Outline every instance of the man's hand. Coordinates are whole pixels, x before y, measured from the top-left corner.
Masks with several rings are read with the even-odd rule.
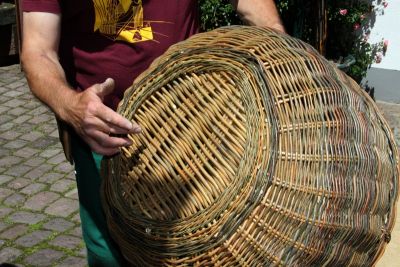
[[[94,85],[81,92],[77,93],[71,101],[71,104],[66,113],[65,119],[91,148],[95,152],[104,155],[111,155],[119,152],[119,147],[132,145],[126,135],[132,133],[140,133],[141,129],[139,125],[133,123],[103,104],[104,97],[112,92],[114,88],[114,79],[108,78],[104,83]]]

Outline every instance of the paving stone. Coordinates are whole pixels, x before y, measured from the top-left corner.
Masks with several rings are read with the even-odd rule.
[[[15,191],[13,191],[9,189],[4,188],[0,188],[0,202],[13,193]]]
[[[36,168],[30,171],[24,175],[27,179],[28,178],[32,180],[35,180],[39,178],[40,177],[44,176],[45,173],[49,171],[49,170],[53,168],[54,167],[47,164],[43,164],[36,167]]]
[[[57,129],[55,130],[54,131],[50,133],[50,136],[57,138],[59,137],[59,133]]]
[[[10,109],[12,110],[8,111],[8,114],[15,116],[18,116],[17,120],[18,119],[21,117],[26,117],[30,118],[32,116],[22,115],[26,113],[27,113],[28,110],[22,107],[18,107],[14,109]],[[21,94],[24,94],[20,92],[18,92]]]
[[[87,249],[85,246],[81,248],[77,253],[78,256],[81,256],[86,258],[87,256]]]
[[[24,104],[24,101],[22,101],[18,99],[14,98],[15,99],[12,99],[8,101],[3,103],[2,105],[12,108],[15,108]],[[33,113],[32,115],[34,115]]]
[[[9,218],[12,222],[21,223],[31,224],[35,224],[45,219],[46,216],[42,214],[29,212],[25,211],[19,211],[9,216]]]
[[[14,117],[6,114],[2,114],[2,116],[0,118],[0,124],[3,124],[12,120],[13,118],[14,120]]]
[[[17,81],[16,81],[7,85],[8,88],[13,89],[17,88],[24,85],[25,83],[23,81],[19,80]],[[22,94],[22,93],[19,92],[14,90],[11,90],[4,94],[5,95],[11,97],[16,97]]]
[[[35,157],[34,157],[30,159],[23,163],[26,165],[32,167],[36,167],[42,164],[45,160],[42,158],[37,156]]]
[[[60,192],[64,192],[71,188],[76,184],[75,181],[74,181],[67,179],[61,179],[53,184],[50,188],[51,191]]]
[[[0,232],[9,227],[10,227],[10,225],[5,223],[1,221],[0,222]]]
[[[50,137],[41,137],[35,141],[31,146],[34,148],[39,149],[44,149],[58,143],[59,142],[58,138]]]
[[[69,232],[69,234],[82,238],[82,231],[81,226],[78,226],[76,227],[72,230]]]
[[[15,74],[9,73],[4,74],[6,75],[2,75],[2,80],[5,84],[6,85],[13,82],[18,80],[19,78],[14,75]],[[9,89],[10,88],[6,88],[8,92]]]
[[[5,199],[3,203],[9,206],[12,206],[17,207],[21,205],[25,200],[25,196],[21,194],[17,193],[15,193]]]
[[[75,188],[65,194],[65,197],[71,198],[77,200],[79,199],[78,191],[76,187]]]
[[[41,137],[43,135],[39,132],[35,131],[31,131],[31,132],[25,134],[19,137],[24,140],[33,142],[34,141]]]
[[[0,103],[4,103],[10,100],[10,98],[5,96],[3,95],[5,94],[1,94],[0,97]],[[6,106],[6,107],[10,108],[7,106]]]
[[[78,210],[78,201],[66,198],[62,198],[51,204],[47,209],[46,207],[45,213],[61,217],[67,217],[73,213],[74,212]]]
[[[81,223],[80,215],[78,211],[74,216],[72,216],[71,220],[78,223]]]
[[[46,158],[51,158],[60,153],[60,150],[58,149],[47,149],[43,151],[40,155],[41,157]]]
[[[59,164],[66,161],[66,159],[64,154],[62,151],[48,159],[47,162],[51,164]]]
[[[8,182],[13,179],[15,178],[12,176],[1,174],[0,177],[0,185],[4,184]]]
[[[35,96],[30,92],[29,87],[25,86],[23,86],[16,89],[16,90],[20,91],[24,93],[23,95],[19,96],[19,98],[27,102],[33,101],[37,101],[36,100]]]
[[[10,77],[13,81],[17,80],[24,79],[23,73],[21,71],[19,64],[14,64],[12,65],[6,66],[1,68],[1,69],[6,72],[2,75],[3,79],[5,77]]]
[[[12,262],[20,256],[23,252],[21,250],[14,248],[10,247],[6,247],[0,250],[0,256],[1,262]]]
[[[60,232],[64,232],[69,229],[73,227],[75,224],[62,218],[55,218],[44,224],[43,227],[45,229],[52,230]],[[80,227],[79,228],[80,230]]]
[[[79,267],[86,266],[87,264],[87,260],[83,258],[75,257],[70,257],[72,256],[68,257],[56,265],[59,267]]]
[[[25,174],[31,170],[31,167],[19,164],[14,166],[5,172],[5,174],[10,175],[17,177],[19,177]]]
[[[52,233],[51,231],[38,230],[23,236],[14,241],[17,245],[24,247],[31,247],[40,243],[48,238]]]
[[[4,142],[1,141],[5,139],[0,139],[0,160],[5,157],[7,157],[11,155],[13,153],[8,149],[4,148],[2,145]],[[0,165],[1,166],[3,167],[5,165]]]
[[[53,183],[58,180],[64,177],[64,174],[63,174],[52,172],[44,174],[42,177],[41,176],[38,180],[38,181],[46,183]]]
[[[28,226],[25,224],[16,224],[18,225],[14,225],[9,228],[1,233],[0,234],[0,238],[10,240],[10,239],[14,239],[25,234],[28,230]]]
[[[24,259],[24,262],[30,265],[43,267],[46,266],[51,266],[64,256],[64,253],[51,249],[42,249],[30,255]]]
[[[4,113],[9,110],[9,108],[4,106],[0,106],[0,113]],[[1,94],[1,89],[2,89],[0,84],[0,92]]]
[[[9,183],[8,184],[7,186],[12,189],[17,190],[18,190],[28,185],[31,181],[29,179],[23,178],[17,178],[15,179]]]
[[[67,162],[64,162],[59,164],[53,169],[56,171],[58,171],[64,173],[71,173],[73,170],[73,166]]]
[[[14,89],[20,92],[23,92],[24,93],[23,96],[30,96],[28,97],[32,98],[34,97],[31,92],[31,89],[30,91],[27,81],[26,83],[25,75],[22,79],[23,82],[24,80],[24,85],[19,87],[16,89]],[[23,95],[19,96],[22,97],[22,96]]]
[[[22,161],[22,158],[13,156],[8,156],[0,159],[0,166],[7,167],[9,167],[18,164]]]
[[[55,130],[53,129],[57,129],[57,125],[56,125],[55,121],[53,122],[47,122],[49,123],[39,125],[38,130],[42,131],[47,137],[57,141],[52,145],[57,144],[58,144],[59,140],[59,138],[51,137],[50,134]]]
[[[32,183],[21,190],[21,194],[22,193],[29,195],[32,195],[37,193],[38,192],[42,191],[46,186],[45,184],[41,183]]]
[[[69,179],[75,181],[76,181],[75,170],[72,170],[72,171],[68,173],[65,175],[65,179]]]
[[[14,210],[8,207],[5,207],[1,205],[0,208],[0,218],[4,218],[4,217],[9,214]]]
[[[23,147],[27,144],[27,141],[22,140],[20,139],[16,139],[18,140],[13,140],[5,144],[4,147],[11,149],[19,149]]]
[[[8,131],[0,134],[0,138],[2,138],[6,140],[10,140],[8,141],[16,139],[20,134],[10,131]]]
[[[49,192],[45,191],[46,192],[41,192],[33,196],[26,201],[24,207],[25,208],[37,211],[41,210],[49,205],[59,198],[58,194],[53,192]]]
[[[47,122],[53,118],[53,117],[46,114],[42,114],[39,116],[34,116],[30,121],[31,123],[36,124],[40,124],[44,122]]]
[[[29,123],[29,120],[28,120],[23,123],[15,123],[15,125],[13,129],[17,132],[21,134],[21,135],[26,134],[34,130],[35,129],[35,125]]]
[[[39,150],[28,147],[23,147],[14,153],[14,155],[19,157],[27,159],[31,157],[39,152]]]
[[[11,122],[6,122],[8,123],[4,123],[0,124],[0,132],[8,131],[9,130],[15,128],[15,123]]]
[[[27,113],[35,116],[37,116],[49,111],[49,110],[46,106],[42,105],[41,105],[37,106],[37,107],[33,109],[29,112]]]
[[[70,249],[74,249],[81,245],[83,239],[68,235],[61,235],[59,236],[58,236],[53,240],[49,242],[49,244],[60,247],[65,247]]]
[[[24,105],[24,107],[28,109],[28,110],[32,110],[42,105],[42,104],[37,101],[35,100],[37,99],[34,99]]]
[[[0,95],[0,102],[2,105],[10,100],[10,98],[2,95]],[[9,109],[11,107],[5,106],[6,107]]]

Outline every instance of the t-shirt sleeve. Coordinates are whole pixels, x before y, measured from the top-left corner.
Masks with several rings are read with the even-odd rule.
[[[21,3],[21,10],[24,12],[43,12],[59,14],[61,13],[61,9],[60,7],[59,0],[22,0]]]

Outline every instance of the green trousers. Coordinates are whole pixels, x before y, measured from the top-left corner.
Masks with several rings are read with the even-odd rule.
[[[117,246],[112,240],[108,232],[105,217],[102,208],[100,194],[101,177],[100,176],[100,165],[102,156],[92,152],[86,144],[79,137],[72,137],[72,153],[75,164],[76,177],[79,199],[81,223],[83,238],[87,247],[88,261],[89,266],[93,266],[116,267],[125,265],[120,254]]]

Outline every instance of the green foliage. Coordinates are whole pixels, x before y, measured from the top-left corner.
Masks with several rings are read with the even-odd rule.
[[[233,25],[241,24],[240,20],[236,14],[233,7],[228,0],[200,0],[200,5],[201,27],[202,31],[208,31],[222,26]]]
[[[326,58],[335,62],[349,75],[358,82],[365,76],[368,69],[372,63],[380,60],[379,56],[384,50],[383,42],[372,44],[367,41],[375,16],[385,7],[385,0],[378,0],[375,6],[372,5],[372,0],[326,0],[327,22]],[[286,28],[289,34],[311,44],[316,44],[316,32],[319,22],[315,12],[317,0],[277,0],[276,3]],[[221,26],[236,24],[240,24],[240,20],[234,11],[228,0],[200,0],[201,22],[202,31],[208,31]]]

